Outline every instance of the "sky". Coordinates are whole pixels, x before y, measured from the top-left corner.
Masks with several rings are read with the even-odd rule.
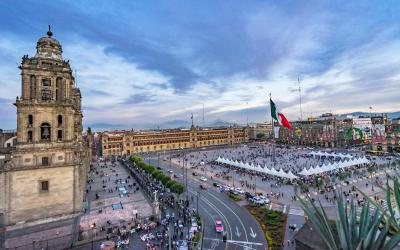
[[[400,1],[349,1],[291,0],[269,1],[212,0],[196,1],[42,1],[2,0],[0,7],[0,128],[11,129],[16,128],[16,108],[12,103],[21,93],[20,73],[18,66],[24,53],[34,57],[37,39],[46,35],[50,23],[55,37],[63,45],[63,58],[69,60],[75,72],[78,86],[81,90],[85,126],[104,124],[132,127],[156,125],[175,120],[190,120],[190,114],[194,113],[194,122],[200,125],[203,121],[203,109],[205,123],[218,120],[241,124],[270,121],[269,92],[281,112],[293,121],[300,118],[299,91],[298,78],[301,84],[302,117],[316,116],[326,112],[341,113],[360,111],[388,112],[400,110]]]

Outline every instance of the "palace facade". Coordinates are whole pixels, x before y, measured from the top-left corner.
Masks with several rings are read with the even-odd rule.
[[[201,128],[193,126],[189,129],[176,129],[137,131],[129,131],[103,132],[101,136],[102,150],[103,157],[126,155],[167,150],[195,148],[219,145],[231,145],[241,143],[249,142],[247,127],[210,128]]]
[[[395,129],[396,125],[387,119],[385,115],[368,117],[346,116],[344,117],[328,113],[321,116],[322,117],[308,119],[307,121],[297,121],[291,122],[293,129],[279,128],[279,136],[277,141],[284,143],[298,145],[305,145],[321,147],[335,147],[358,146],[366,146],[373,150],[386,151],[388,142],[387,139],[391,137],[394,145],[396,144],[395,135],[388,135],[389,128],[392,128],[387,124],[394,124],[391,126]]]
[[[16,145],[1,153],[0,158],[0,226],[24,225],[70,218],[79,215],[82,211],[87,172],[89,164],[86,143],[82,137],[81,92],[76,86],[69,62],[62,59],[62,48],[60,42],[52,37],[52,33],[49,29],[46,37],[40,38],[37,43],[37,51],[35,56],[31,57],[24,55],[20,66],[22,94],[16,98],[15,104],[17,111],[17,132]]]

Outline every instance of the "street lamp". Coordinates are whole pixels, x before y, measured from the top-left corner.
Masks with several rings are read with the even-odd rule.
[[[197,209],[196,207],[197,212],[197,216],[199,213],[198,208],[198,202],[200,194],[200,191],[197,191],[197,199],[196,203],[197,203],[196,205]]]
[[[96,223],[94,223],[90,225],[90,227],[92,230],[92,247],[91,245],[92,249],[93,250],[94,248],[94,242],[96,227]]]

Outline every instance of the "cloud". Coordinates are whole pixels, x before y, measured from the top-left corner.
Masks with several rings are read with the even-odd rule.
[[[69,59],[77,77],[77,84],[82,90],[85,123],[103,123],[104,117],[116,124],[147,123],[156,117],[158,122],[173,120],[187,120],[191,111],[201,118],[204,107],[206,117],[245,123],[248,115],[250,121],[265,121],[268,117],[268,105],[269,93],[282,111],[291,119],[298,119],[299,113],[298,76],[301,80],[304,117],[331,111],[335,112],[364,111],[371,105],[378,112],[399,110],[400,68],[400,10],[398,4],[373,1],[275,1],[253,2],[234,1],[229,3],[212,1],[127,2],[122,5],[107,1],[94,2],[90,1],[80,2],[63,1],[56,4],[51,1],[32,1],[24,2],[5,0],[0,3],[0,99],[0,117],[7,117],[7,122],[0,121],[0,127],[15,125],[15,108],[10,104],[2,103],[1,98],[12,100],[20,94],[20,73],[17,67],[21,61],[21,56],[27,53],[33,56],[37,39],[45,34],[48,22],[52,24],[54,36],[63,46],[64,58]]]
[[[153,96],[149,95],[133,94],[126,98],[123,102],[123,104],[138,104],[146,102],[150,102],[154,101]]]

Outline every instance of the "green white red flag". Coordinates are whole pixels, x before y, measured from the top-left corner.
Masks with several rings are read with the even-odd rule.
[[[287,128],[291,129],[292,127],[290,123],[284,115],[280,112],[278,110],[274,102],[270,98],[271,114],[272,118],[277,121],[279,125]]]

